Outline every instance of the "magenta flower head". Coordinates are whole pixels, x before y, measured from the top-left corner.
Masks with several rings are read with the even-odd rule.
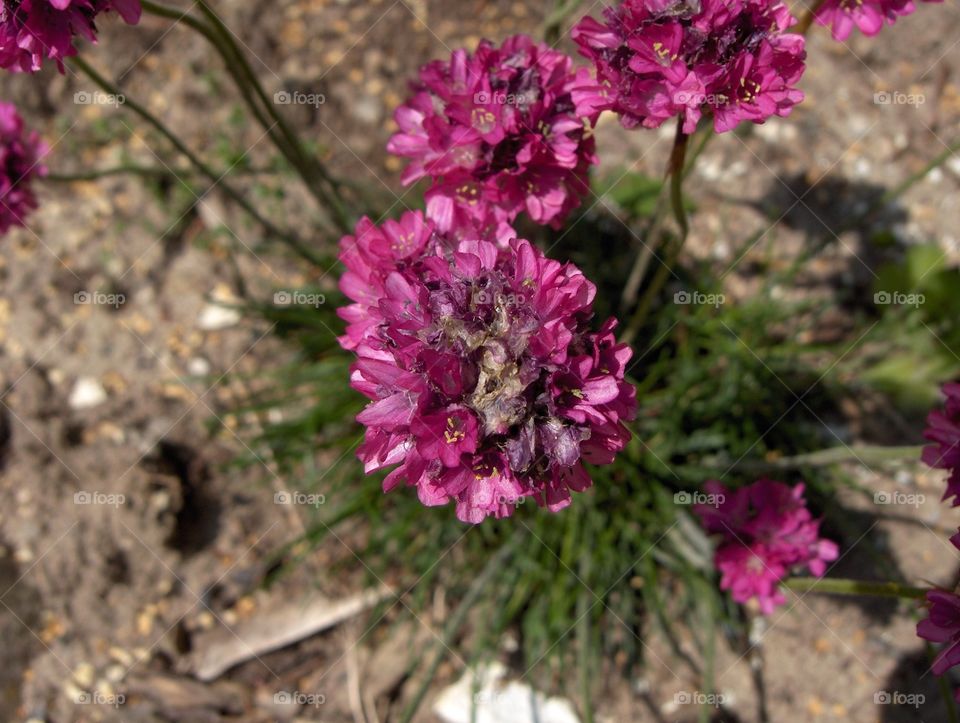
[[[486,228],[512,222],[524,209],[536,223],[558,226],[589,190],[589,165],[596,163],[594,141],[585,124],[585,116],[594,113],[592,109],[574,102],[571,91],[576,78],[570,57],[524,35],[511,36],[499,47],[483,40],[473,55],[462,49],[455,51],[449,61],[435,61],[423,67],[412,98],[396,111],[395,118],[400,130],[388,143],[389,152],[411,159],[401,179],[407,185],[428,176],[434,183],[426,195],[428,216],[436,222],[440,231],[450,233],[464,225]]]
[[[942,675],[948,670],[960,664],[960,596],[953,592],[935,589],[927,592],[926,597],[928,605],[928,618],[917,623],[917,637],[933,642],[945,645],[934,660],[931,670],[936,675]],[[960,549],[960,532],[949,538],[956,548]],[[954,693],[956,698],[960,703],[960,689]]]
[[[22,119],[13,104],[0,102],[0,234],[6,233],[12,226],[24,226],[25,217],[37,206],[37,200],[31,188],[32,179],[45,175],[47,170],[41,161],[49,150],[36,132],[26,133]]]
[[[933,468],[949,470],[950,474],[942,500],[953,498],[952,507],[960,506],[960,383],[949,383],[942,386],[945,397],[945,404],[943,410],[934,410],[927,416],[927,426],[923,436],[935,444],[923,448],[922,461]]]
[[[61,73],[64,72],[63,59],[76,54],[74,38],[79,35],[92,42],[96,42],[95,20],[100,13],[115,10],[127,24],[139,23],[141,12],[140,0],[18,0],[0,4],[0,67],[20,72],[37,72],[45,59],[54,59]]]
[[[831,26],[833,39],[842,41],[849,37],[855,26],[865,35],[873,36],[880,32],[885,23],[892,25],[898,17],[909,15],[917,9],[913,0],[826,0],[817,11],[816,20],[820,25]],[[942,0],[922,0],[926,2],[942,2]]]
[[[572,491],[582,491],[593,484],[582,463],[609,464],[630,438],[624,423],[635,416],[635,388],[623,379],[632,350],[614,340],[615,321],[609,320],[596,333],[588,330],[595,288],[574,266],[547,259],[526,240],[512,240],[505,248],[486,240],[450,241],[429,232],[418,214],[408,214],[396,225],[366,234],[380,250],[404,228],[424,251],[418,258],[390,249],[372,259],[356,243],[344,258],[350,277],[341,287],[355,303],[342,313],[352,325],[342,342],[360,357],[352,369],[351,386],[373,400],[357,417],[368,429],[358,453],[368,473],[396,465],[383,482],[387,492],[402,484],[416,487],[421,503],[430,506],[455,502],[458,519],[475,524],[489,516],[506,517],[527,497],[554,512],[570,504]],[[384,260],[392,254],[397,262],[387,274]]]
[[[721,588],[730,591],[734,600],[742,604],[756,598],[762,614],[769,615],[786,600],[778,587],[781,580],[793,571],[805,568],[818,577],[824,574],[827,562],[837,559],[838,549],[835,543],[819,537],[819,521],[814,519],[806,508],[803,483],[792,487],[780,482],[762,479],[750,485],[732,492],[716,481],[709,481],[703,486],[710,496],[711,504],[698,504],[694,508],[707,532],[720,536],[714,562],[721,575]]]
[[[599,95],[607,97],[596,108],[617,112],[624,127],[656,128],[675,115],[683,117],[683,133],[692,133],[704,112],[712,114],[716,132],[726,132],[742,121],[761,123],[773,115],[787,116],[804,95],[795,87],[805,69],[804,37],[786,30],[796,22],[785,5],[777,0],[626,0],[604,11],[605,24],[586,16],[573,28],[572,37],[596,67],[596,78],[577,87],[573,97],[584,102]]]

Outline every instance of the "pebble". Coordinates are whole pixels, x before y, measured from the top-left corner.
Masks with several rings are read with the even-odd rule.
[[[95,672],[93,665],[87,662],[83,662],[77,666],[73,673],[73,679],[75,683],[84,688],[88,688],[93,684]]]
[[[190,375],[201,377],[209,375],[211,368],[210,362],[201,357],[194,357],[189,360],[187,366],[187,370]]]
[[[100,405],[107,400],[107,394],[100,382],[92,377],[81,377],[75,384],[70,394],[68,402],[70,407],[75,410],[81,410],[90,409]]]
[[[115,660],[120,664],[128,667],[134,664],[134,658],[127,650],[115,646],[110,648],[108,652],[111,659]]]
[[[225,329],[237,325],[241,319],[241,314],[238,310],[222,306],[217,304],[209,303],[202,310],[198,318],[197,324],[199,328],[205,331],[216,331]]]

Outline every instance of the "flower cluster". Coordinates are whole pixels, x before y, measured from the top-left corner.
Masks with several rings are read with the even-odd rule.
[[[582,463],[609,464],[630,438],[624,423],[635,414],[635,388],[623,379],[632,350],[614,340],[615,321],[609,320],[595,333],[588,329],[595,289],[576,267],[548,259],[527,241],[514,239],[505,248],[488,240],[454,240],[439,235],[417,211],[379,229],[365,219],[342,243],[341,258],[348,269],[340,286],[354,304],[340,311],[350,326],[341,343],[358,354],[350,384],[373,401],[357,417],[367,427],[365,441],[358,451],[368,473],[399,464],[384,480],[385,492],[403,484],[416,487],[421,501],[430,506],[455,501],[457,518],[470,523],[511,515],[516,505],[529,498],[554,512],[570,504],[571,491],[581,491],[593,484]]]
[[[31,187],[32,178],[46,174],[46,168],[41,162],[48,150],[36,132],[26,133],[22,119],[13,104],[0,102],[0,234],[6,233],[12,226],[23,226],[25,217],[38,205]]]
[[[658,127],[671,117],[683,116],[683,132],[692,133],[704,112],[712,113],[716,132],[729,131],[742,121],[760,123],[774,115],[787,116],[804,95],[795,87],[806,67],[804,37],[786,30],[796,22],[785,5],[777,0],[626,0],[604,12],[605,24],[589,16],[581,20],[571,33],[582,53],[596,64],[596,81],[581,85],[573,97],[595,99],[599,92],[607,96],[596,109],[616,111],[625,127]]]
[[[874,36],[882,29],[885,23],[892,25],[898,17],[909,15],[915,11],[916,7],[913,0],[826,0],[817,11],[816,20],[820,25],[831,26],[833,39],[842,41],[849,37],[855,26],[867,36]],[[926,2],[942,2],[942,0],[922,0]]]
[[[140,20],[141,11],[140,0],[19,0],[0,4],[0,67],[14,71],[33,72],[39,71],[45,59],[53,59],[64,73],[63,59],[76,54],[74,38],[79,35],[96,42],[96,18],[102,12],[114,10],[129,24],[136,24]]]
[[[754,598],[758,601],[761,612],[768,615],[786,600],[778,588],[779,582],[793,570],[807,568],[815,576],[823,576],[827,562],[837,559],[838,549],[836,543],[819,537],[819,521],[812,518],[803,497],[804,487],[801,483],[792,487],[780,482],[761,479],[746,487],[731,492],[717,481],[706,482],[705,487],[715,504],[698,504],[695,509],[707,532],[719,535],[720,541],[715,554],[715,564],[721,575],[721,589],[730,590],[734,601],[745,603]]]
[[[916,632],[920,638],[933,642],[946,644],[934,660],[931,670],[936,675],[942,675],[949,669],[960,664],[960,596],[953,592],[935,589],[926,592],[926,599],[929,606],[928,617],[917,624]],[[960,551],[960,531],[950,538],[951,543]],[[956,690],[955,697],[960,703],[960,690]]]
[[[943,391],[946,398],[944,410],[933,410],[927,417],[927,427],[923,437],[935,443],[923,449],[922,460],[932,468],[951,470],[942,500],[953,498],[952,506],[960,506],[960,383],[949,383],[944,385]]]
[[[576,78],[570,57],[522,34],[508,38],[499,48],[484,40],[473,55],[462,49],[455,51],[449,61],[435,61],[423,67],[413,97],[396,111],[395,119],[401,131],[389,140],[388,151],[411,160],[401,179],[407,185],[429,176],[433,183],[426,195],[427,212],[441,232],[466,238],[478,231],[492,232],[501,242],[513,235],[509,226],[524,209],[536,223],[558,226],[588,191],[588,168],[595,163],[594,141],[585,124],[586,106],[576,104],[570,92]]]

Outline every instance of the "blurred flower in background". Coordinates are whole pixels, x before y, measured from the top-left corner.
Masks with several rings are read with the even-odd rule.
[[[720,536],[714,562],[722,577],[721,588],[730,591],[734,600],[742,604],[756,598],[762,613],[769,615],[786,600],[778,588],[780,581],[793,571],[805,568],[818,578],[824,574],[827,563],[838,558],[838,549],[836,543],[819,537],[819,521],[814,519],[806,507],[803,483],[791,487],[781,482],[761,479],[750,485],[731,491],[717,481],[708,481],[704,486],[713,503],[696,505],[695,509],[707,532]]]
[[[127,24],[136,24],[140,21],[141,9],[139,0],[20,0],[16,2],[5,2],[0,5],[0,67],[14,71],[33,72],[39,71],[45,59],[53,59],[64,73],[63,59],[76,54],[74,38],[79,35],[94,43],[97,37],[95,21],[100,13],[115,10]]]
[[[855,27],[868,36],[873,36],[880,32],[885,23],[892,25],[899,17],[909,15],[917,9],[914,0],[826,0],[817,11],[816,19],[819,24],[831,27],[833,39],[842,41],[849,37]],[[925,2],[942,2],[942,0],[921,0]]]
[[[931,411],[927,419],[927,427],[923,434],[925,438],[935,443],[924,448],[922,458],[924,462],[931,467],[951,471],[942,500],[947,500],[952,497],[954,506],[960,506],[960,383],[948,383],[943,386],[943,392],[946,397],[944,409]]]
[[[26,133],[22,119],[13,104],[0,102],[0,233],[5,233],[13,226],[23,226],[25,217],[37,206],[37,201],[30,184],[34,177],[46,175],[47,169],[41,162],[49,149],[36,132]]]

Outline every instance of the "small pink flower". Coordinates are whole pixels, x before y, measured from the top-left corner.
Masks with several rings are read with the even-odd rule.
[[[846,40],[852,32],[854,27],[858,28],[864,35],[873,36],[879,33],[885,23],[891,25],[895,23],[897,18],[911,14],[917,9],[913,0],[827,0],[817,11],[816,19],[820,25],[831,26],[833,39],[841,41]],[[942,2],[942,0],[922,0],[926,2]]]
[[[927,417],[927,427],[923,436],[935,444],[923,448],[922,461],[933,468],[950,470],[950,474],[943,497],[943,501],[953,498],[952,506],[960,506],[960,383],[948,383],[943,386],[945,401],[944,410],[933,410]]]
[[[27,215],[38,206],[32,187],[33,178],[45,176],[48,171],[41,161],[50,150],[36,132],[26,133],[22,119],[13,104],[0,102],[0,234],[6,233],[12,226],[24,226]]]
[[[919,638],[945,645],[934,660],[931,670],[936,675],[942,675],[950,669],[960,664],[960,597],[956,593],[944,590],[930,590],[925,594],[928,605],[928,617],[917,624],[916,632]],[[949,539],[956,548],[960,549],[960,532]],[[960,690],[956,690],[955,698],[960,703]]]
[[[401,178],[406,185],[428,177],[434,182],[427,194],[427,214],[441,232],[457,234],[462,225],[475,229],[510,225],[523,210],[537,223],[558,226],[589,190],[588,168],[596,162],[593,139],[585,125],[585,118],[597,116],[589,93],[571,94],[576,78],[570,57],[524,35],[511,36],[499,47],[483,40],[473,55],[462,49],[455,51],[449,61],[435,61],[423,67],[413,97],[396,111],[395,119],[401,131],[388,141],[389,152],[411,159]]]
[[[779,588],[780,581],[793,571],[805,568],[818,577],[824,574],[827,563],[838,558],[838,549],[835,543],[819,537],[819,521],[813,519],[806,507],[803,483],[792,487],[780,482],[762,479],[746,487],[732,491],[715,481],[707,482],[703,487],[713,498],[715,504],[699,504],[694,507],[706,531],[719,537],[719,542],[715,555],[715,564],[721,575],[721,588],[730,591],[734,600],[742,604],[756,598],[762,614],[769,615],[786,600]]]
[[[615,321],[610,320],[594,333],[588,329],[595,289],[574,266],[549,260],[527,241],[514,239],[505,247],[487,240],[456,240],[435,231],[418,213],[411,213],[379,230],[366,219],[342,244],[342,257],[348,269],[340,286],[355,303],[339,312],[350,324],[341,345],[358,353],[350,384],[372,401],[356,418],[368,428],[358,453],[368,472],[394,467],[383,482],[385,492],[402,485],[415,487],[421,503],[431,506],[455,502],[458,519],[475,524],[489,516],[506,517],[527,497],[554,512],[570,504],[572,491],[585,491],[592,483],[583,463],[608,464],[630,439],[625,423],[636,414],[635,390],[624,378],[631,350],[614,339]],[[399,251],[395,240],[408,239]]]
[[[138,24],[141,14],[140,0],[19,0],[0,4],[0,67],[11,70],[31,73],[40,70],[45,59],[53,59],[63,74],[64,70],[63,59],[77,54],[73,39],[78,35],[96,43],[95,21],[98,15],[107,11],[116,11],[127,24]]]
[[[626,128],[641,126],[655,129],[674,116],[682,116],[684,133],[692,133],[704,112],[713,114],[716,132],[729,131],[742,121],[761,123],[771,116],[787,116],[804,95],[795,88],[805,68],[804,38],[786,31],[796,22],[785,5],[775,0],[626,0],[604,12],[605,24],[586,16],[571,32],[583,55],[596,65],[596,78],[579,77],[574,96],[586,95],[597,110],[614,110]]]

